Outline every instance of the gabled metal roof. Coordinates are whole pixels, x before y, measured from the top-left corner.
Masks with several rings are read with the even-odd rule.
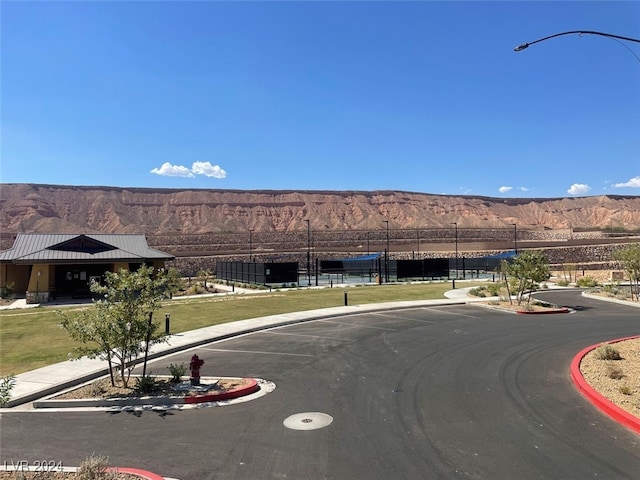
[[[19,233],[11,249],[0,252],[0,263],[28,264],[37,263],[108,263],[120,261],[125,262],[141,262],[147,260],[172,260],[176,258],[169,254],[150,248],[144,235],[135,234],[43,234]]]

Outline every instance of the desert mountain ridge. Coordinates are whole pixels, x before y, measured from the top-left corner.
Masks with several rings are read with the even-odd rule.
[[[455,222],[459,228],[506,228],[516,223],[518,229],[616,229],[637,230],[640,226],[640,196],[607,195],[559,198],[503,198],[430,194],[389,190],[381,191],[230,190],[214,189],[139,188],[0,183],[0,229],[3,239],[21,232],[46,233],[143,233],[147,235],[186,235],[228,232],[292,232],[311,228],[315,230],[380,230],[388,223],[393,229],[448,228]]]

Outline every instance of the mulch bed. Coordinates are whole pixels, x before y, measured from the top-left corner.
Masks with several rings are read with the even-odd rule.
[[[176,384],[171,382],[170,378],[156,377],[154,388],[150,391],[142,393],[136,387],[136,377],[131,377],[126,388],[120,380],[116,380],[116,385],[112,386],[109,377],[99,379],[91,383],[66,392],[53,398],[57,400],[70,399],[127,398],[152,397],[202,395],[204,393],[224,392],[235,389],[248,384],[249,380],[240,378],[220,379],[211,380],[202,378],[202,388],[194,388],[185,387],[185,381],[180,384],[183,388],[178,389]]]

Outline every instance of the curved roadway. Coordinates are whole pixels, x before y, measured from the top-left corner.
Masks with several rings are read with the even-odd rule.
[[[640,479],[640,437],[604,416],[576,391],[570,379],[569,366],[574,355],[585,346],[640,333],[639,309],[583,298],[578,291],[554,291],[540,295],[553,302],[575,308],[575,313],[558,315],[517,315],[476,305],[443,306],[354,315],[293,325],[230,339],[161,359],[153,364],[152,374],[166,374],[168,363],[187,362],[195,350],[205,361],[203,375],[252,376],[274,381],[278,388],[257,400],[220,407],[162,413],[44,412],[6,413],[1,417],[1,461],[55,461],[75,466],[93,452],[110,457],[111,464],[137,467],[182,480],[211,479],[490,479]],[[324,428],[303,431],[286,428],[282,422],[292,414],[315,412],[331,415],[334,421]]]

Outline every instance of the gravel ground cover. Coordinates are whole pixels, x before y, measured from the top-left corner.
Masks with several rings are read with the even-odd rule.
[[[584,357],[580,365],[580,370],[584,378],[592,388],[619,407],[640,419],[640,338],[610,344],[619,352],[621,358],[617,360],[602,360],[597,357],[597,351],[593,350]]]

